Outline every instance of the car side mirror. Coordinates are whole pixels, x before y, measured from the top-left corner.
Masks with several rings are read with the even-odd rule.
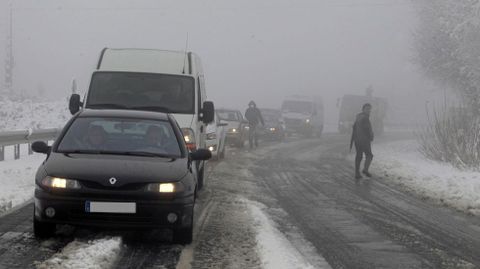
[[[46,154],[50,152],[51,148],[51,147],[47,145],[44,141],[36,141],[31,145],[31,149],[35,152],[38,153],[42,153]]]
[[[80,109],[81,106],[83,105],[79,98],[81,98],[79,94],[72,94],[69,101],[69,109],[71,114],[73,115],[77,113]]]
[[[207,160],[211,158],[212,156],[210,150],[206,149],[198,149],[195,151],[190,153],[190,156],[192,160]]]
[[[212,122],[214,121],[215,111],[213,102],[209,101],[205,101],[203,104],[202,115],[203,113],[202,120],[205,124],[213,123]]]

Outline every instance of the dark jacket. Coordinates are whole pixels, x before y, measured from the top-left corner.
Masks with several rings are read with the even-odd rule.
[[[254,106],[247,109],[245,113],[245,117],[248,121],[250,125],[255,126],[259,124],[260,122],[263,126],[264,125],[264,121],[262,116],[260,110],[257,108],[255,103],[253,103]]]
[[[374,136],[370,120],[369,119],[369,115],[365,113],[361,113],[357,114],[355,123],[354,123],[352,132],[351,143],[351,147],[354,141],[357,144],[365,144],[373,142]]]

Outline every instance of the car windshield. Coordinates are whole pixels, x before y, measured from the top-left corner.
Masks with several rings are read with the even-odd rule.
[[[56,152],[65,153],[87,153],[132,155],[169,157],[176,158],[181,156],[179,144],[171,125],[168,121],[132,119],[84,117],[86,118],[78,118],[72,123],[60,142]]]
[[[305,114],[310,114],[312,111],[312,103],[304,101],[284,101],[282,105],[282,111],[287,112],[293,112]]]
[[[193,114],[195,110],[195,102],[194,79],[187,76],[141,73],[119,72],[97,72],[92,76],[92,80],[87,101],[86,107],[95,109],[104,108],[118,108],[161,111],[171,113]]]
[[[221,120],[230,121],[240,121],[239,116],[238,118],[238,113],[235,111],[217,111],[218,115]]]
[[[262,116],[264,120],[264,122],[272,124],[275,124],[279,122],[280,116],[276,113],[262,113]]]

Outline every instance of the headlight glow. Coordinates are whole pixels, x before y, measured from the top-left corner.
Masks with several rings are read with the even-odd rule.
[[[276,129],[272,127],[271,129],[270,127],[270,131],[274,132]]]
[[[310,119],[306,119],[305,121],[306,123],[310,123]]]
[[[238,132],[237,131],[237,129],[233,128],[232,131],[234,133]]]
[[[58,178],[53,178],[52,183],[51,181],[51,186],[55,188],[66,188],[67,183],[66,179]]]
[[[42,185],[50,188],[63,189],[79,189],[80,185],[78,181],[70,179],[61,178],[57,177],[47,177],[42,180]]]
[[[163,184],[159,184],[159,192],[162,193],[171,193],[175,192],[175,188],[174,184],[170,183],[161,183]]]
[[[183,192],[185,189],[184,185],[180,182],[174,182],[172,183],[154,183],[148,184],[145,190],[149,192],[160,193],[176,193]]]

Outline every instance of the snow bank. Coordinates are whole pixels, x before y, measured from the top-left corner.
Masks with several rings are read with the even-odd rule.
[[[83,242],[76,240],[70,243],[65,247],[63,248],[61,252],[56,254],[49,259],[37,265],[37,269],[62,269],[77,268],[92,269],[111,268],[118,256],[121,246],[121,241],[120,237],[114,237],[110,238],[105,238],[87,241],[88,242]]]
[[[45,155],[41,154],[37,154],[26,157],[25,153],[20,160],[8,160],[0,162],[0,214],[5,212],[16,206],[25,202],[33,197],[35,173],[41,162],[45,159]]]
[[[29,129],[55,128],[62,127],[71,116],[68,110],[68,101],[64,100],[48,102],[32,102],[31,100],[19,101],[0,100],[0,107],[0,131],[22,130]]]
[[[263,268],[268,269],[293,269],[297,268],[301,269],[316,268],[330,268],[323,257],[319,257],[323,262],[322,266],[316,263],[314,267],[291,242],[286,238],[284,234],[275,227],[275,223],[267,217],[256,203],[249,202],[249,207],[257,229],[257,252],[258,252],[263,264]],[[312,248],[314,247],[309,244],[306,244]]]
[[[435,201],[475,215],[480,215],[480,173],[475,171],[463,171],[455,168],[448,164],[431,161],[427,159],[417,150],[419,146],[416,140],[408,140],[404,141],[374,145],[374,161],[372,165],[372,171],[380,171],[379,175],[383,175],[387,179],[408,189],[424,197],[429,198]]]

